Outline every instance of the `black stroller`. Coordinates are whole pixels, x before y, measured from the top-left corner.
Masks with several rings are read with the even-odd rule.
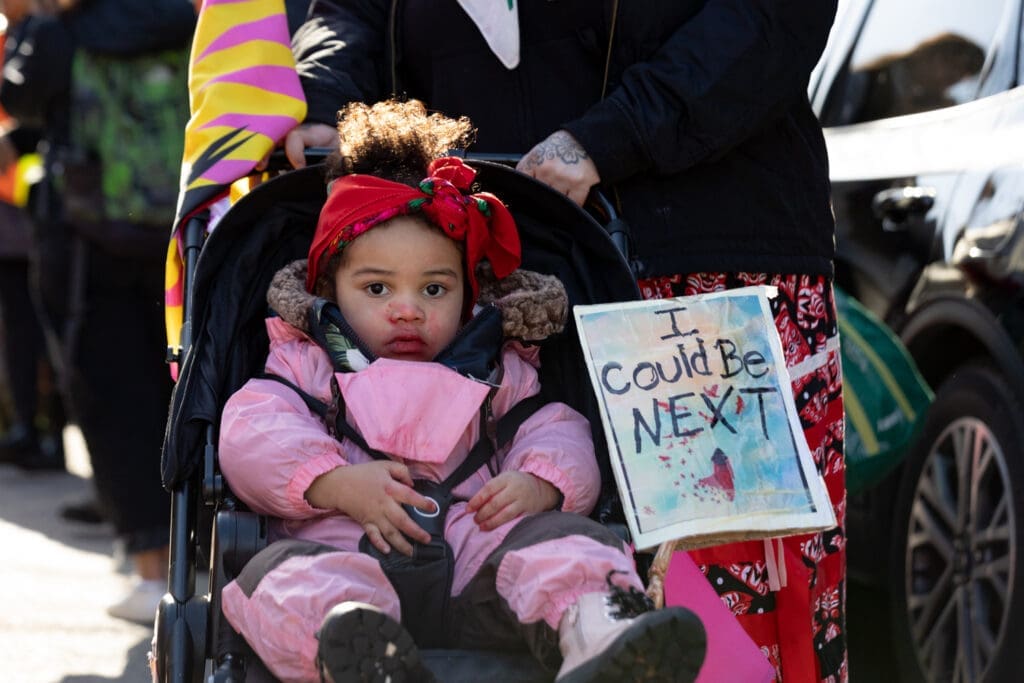
[[[223,404],[249,378],[262,371],[269,344],[263,322],[267,312],[265,296],[272,275],[285,264],[305,256],[325,194],[320,166],[283,174],[263,184],[235,204],[204,243],[205,221],[195,218],[185,227],[185,317],[181,371],[172,399],[162,462],[163,483],[173,491],[169,590],[157,613],[154,663],[159,681],[198,683],[208,672],[215,683],[273,680],[220,613],[220,591],[267,542],[265,520],[244,509],[221,476],[217,460],[218,429]],[[557,192],[500,162],[471,159],[482,188],[500,196],[511,209],[521,233],[524,268],[559,276],[573,305],[637,299],[640,294],[621,247],[623,237],[607,203],[597,209],[601,222]],[[546,398],[565,402],[589,417],[601,462],[604,492],[592,517],[625,535],[596,405],[572,320],[565,331],[543,343],[541,381]],[[545,681],[550,679],[528,654],[425,649],[423,659],[440,681]],[[197,573],[209,569],[209,588],[196,591]]]

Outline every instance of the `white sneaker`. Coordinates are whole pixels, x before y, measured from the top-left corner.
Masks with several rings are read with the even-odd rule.
[[[673,681],[679,683],[695,680],[706,652],[706,635],[699,617],[685,608],[676,607],[650,611],[650,604],[635,587],[627,590],[612,584],[609,576],[609,592],[585,594],[564,613],[559,626],[560,648],[564,660],[556,679],[557,683],[605,682],[609,683]]]
[[[152,580],[134,579],[130,589],[121,600],[107,608],[107,613],[112,616],[148,626],[153,626],[159,604],[167,589],[166,580]]]

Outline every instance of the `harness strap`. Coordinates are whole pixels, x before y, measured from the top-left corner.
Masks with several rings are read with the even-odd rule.
[[[275,381],[292,389],[302,399],[309,409],[323,419],[334,437],[346,438],[372,457],[379,460],[390,459],[388,455],[370,447],[362,436],[344,419],[343,400],[336,378],[332,377],[332,403],[328,404],[309,394],[292,382],[274,373],[259,373],[256,378]],[[481,436],[460,465],[440,485],[449,492],[486,464],[495,453],[495,444],[486,436],[490,409],[489,399],[481,407],[479,432]],[[498,449],[512,441],[521,425],[546,403],[539,394],[523,399],[497,420],[495,430]]]
[[[332,377],[332,402],[328,403],[320,400],[308,393],[292,382],[278,375],[271,373],[260,373],[255,378],[275,381],[290,388],[302,399],[309,409],[323,419],[330,433],[337,438],[345,437],[376,460],[389,459],[387,454],[370,447],[365,440],[347,421],[338,418],[341,414],[341,397],[336,378]]]
[[[450,492],[460,484],[467,479],[488,462],[495,452],[494,444],[486,434],[486,430],[488,408],[486,403],[481,407],[479,424],[480,428],[480,437],[469,452],[464,460],[440,485],[443,489]]]
[[[255,375],[254,379],[262,379],[275,381],[292,389],[304,402],[311,411],[320,416],[323,417],[327,414],[330,408],[329,404],[320,400],[306,392],[290,381],[276,374],[263,372]]]
[[[510,408],[502,417],[497,420],[496,429],[496,439],[498,448],[502,448],[513,440],[522,424],[548,402],[539,394],[535,394],[520,401]]]

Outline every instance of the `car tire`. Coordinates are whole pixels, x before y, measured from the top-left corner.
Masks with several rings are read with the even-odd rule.
[[[968,683],[1017,680],[1020,650],[1013,641],[1024,627],[1024,580],[1019,533],[1024,530],[1024,466],[1020,450],[1024,440],[1024,403],[994,368],[985,365],[968,364],[955,371],[939,388],[921,434],[910,453],[899,490],[890,560],[893,637],[903,681]]]

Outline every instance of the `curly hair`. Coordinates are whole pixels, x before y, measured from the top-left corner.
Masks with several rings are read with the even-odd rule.
[[[473,142],[476,131],[467,117],[455,119],[436,113],[428,113],[423,103],[417,100],[400,101],[392,99],[369,105],[358,102],[350,103],[338,112],[339,150],[327,160],[327,180],[354,173],[368,174],[414,186],[425,177],[428,164],[453,149],[463,149]]]
[[[454,149],[463,149],[473,142],[476,131],[467,117],[455,119],[437,113],[428,113],[423,103],[417,100],[401,101],[393,99],[370,105],[359,102],[350,103],[338,112],[339,149],[326,160],[326,180],[356,173],[372,175],[415,187],[426,176],[429,163]],[[329,259],[315,283],[314,292],[318,296],[334,301],[333,275],[344,260],[345,252],[338,252]]]

